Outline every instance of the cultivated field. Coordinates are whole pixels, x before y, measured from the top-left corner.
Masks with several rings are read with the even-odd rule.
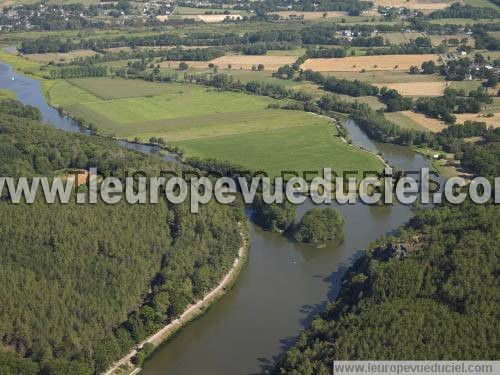
[[[399,113],[420,126],[427,129],[432,132],[439,132],[447,127],[442,121],[432,118],[428,117],[423,114],[410,111],[403,111]]]
[[[191,155],[206,158],[214,157],[231,161],[243,165],[266,171],[271,175],[278,175],[281,170],[315,171],[322,171],[324,167],[329,167],[338,172],[344,170],[380,170],[381,164],[376,158],[358,149],[341,142],[336,136],[335,128],[325,121],[279,130],[273,129],[248,133],[236,136],[232,135],[180,142],[179,145]]]
[[[403,83],[426,82],[430,79],[428,75],[420,74],[417,75],[411,74],[407,71],[369,71],[365,72],[323,72],[323,74],[328,76],[332,75],[339,78],[350,80],[359,80],[374,84],[381,84],[386,85],[394,83]],[[432,76],[432,79],[440,82],[444,82],[444,79],[439,76]]]
[[[218,13],[228,12],[231,13],[239,13],[244,12],[244,11],[227,8],[194,8],[190,7],[176,6],[174,11],[173,14],[178,15],[203,15],[207,13],[207,12]]]
[[[239,14],[231,14],[229,15],[199,15],[198,18],[201,21],[208,23],[215,23],[222,22],[228,18],[232,20],[235,20],[242,19],[242,16]]]
[[[387,119],[400,126],[404,128],[421,131],[428,131],[430,130],[421,125],[417,122],[404,114],[405,113],[399,112],[386,112],[388,113],[384,113],[384,115]]]
[[[278,15],[282,19],[292,19],[300,17],[305,20],[312,20],[324,18],[332,18],[345,16],[347,12],[333,11],[322,12],[318,11],[305,12],[297,11],[278,11],[276,12],[270,12],[266,14],[271,15]]]
[[[422,55],[394,55],[372,56],[360,56],[341,58],[322,58],[308,59],[301,66],[302,69],[309,69],[321,72],[334,72],[338,71],[357,72],[364,70],[369,71],[390,71],[394,70],[398,71],[407,70],[414,65],[420,66],[423,62],[431,60],[437,62],[439,56],[432,54],[424,54]]]
[[[234,20],[242,19],[242,15],[238,14],[203,14],[199,15],[193,15],[171,16],[157,16],[158,20],[164,21],[164,19],[159,19],[158,17],[166,17],[166,19],[170,19],[170,18],[174,19],[178,17],[178,18],[183,19],[192,19],[196,21],[201,21],[207,23],[218,23],[222,22],[228,18]]]
[[[423,10],[437,10],[446,8],[452,4],[452,0],[372,0],[375,6],[394,7],[404,7],[412,9]]]
[[[277,101],[267,97],[230,92],[221,92],[201,86],[177,84],[164,84],[114,79],[75,79],[70,82],[56,81],[50,91],[50,100],[53,105],[62,107],[73,116],[84,119],[95,124],[100,133],[121,138],[147,140],[151,137],[162,137],[170,144],[181,146],[191,156],[213,157],[238,163],[252,169],[262,169],[272,174],[282,169],[310,169],[330,165],[338,172],[349,169],[380,169],[381,163],[370,154],[358,150],[342,142],[336,135],[336,128],[329,119],[304,112],[269,109],[268,105]]]
[[[180,95],[184,93],[189,92],[192,86],[177,84],[166,85],[161,83],[155,83],[138,80],[129,80],[106,78],[85,78],[81,79],[70,79],[68,82],[101,99],[107,100],[112,99],[117,99],[135,97],[145,97],[163,94],[174,95]]]
[[[65,61],[71,61],[75,59],[75,58],[93,56],[97,54],[97,52],[90,50],[76,50],[69,52],[65,53],[53,52],[55,53],[35,54],[28,54],[24,55],[27,59],[43,63],[48,63],[52,61],[56,62]]]
[[[485,114],[459,114],[455,115],[457,118],[457,123],[462,123],[466,121],[470,121],[485,122],[488,127],[492,127],[496,128],[500,127],[500,113],[494,113],[494,117],[487,117],[483,115]]]
[[[401,95],[406,96],[442,96],[447,85],[447,83],[442,81],[434,81],[432,82],[418,82],[392,83],[386,84],[380,83],[374,85],[380,88],[384,86],[388,87],[388,88],[397,90]]]
[[[185,61],[183,62],[187,63],[189,68],[196,69],[208,69],[208,67],[211,62],[209,61]],[[175,69],[179,69],[179,64],[183,61],[176,61],[172,60],[170,61],[166,61],[162,62],[159,64],[161,68]]]
[[[257,55],[259,56],[251,55],[228,55],[217,58],[210,62],[221,67],[226,67],[231,64],[232,69],[241,69],[250,70],[254,67],[260,64],[264,64],[264,70],[271,71],[276,71],[280,67],[287,64],[293,64],[296,60],[296,56]]]
[[[393,32],[389,33],[385,33],[380,35],[385,39],[383,40],[387,40],[392,44],[397,44],[406,43],[413,39],[414,41],[417,37],[421,37],[423,34],[420,32]]]

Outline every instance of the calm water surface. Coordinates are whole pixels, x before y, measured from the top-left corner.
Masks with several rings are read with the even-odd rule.
[[[251,241],[248,263],[243,270],[235,287],[205,314],[184,328],[148,360],[141,373],[148,375],[165,374],[185,375],[198,374],[254,374],[268,372],[277,357],[292,344],[297,335],[325,305],[326,301],[335,297],[339,289],[342,275],[368,244],[382,235],[392,232],[412,217],[411,207],[396,205],[389,207],[372,207],[362,204],[338,206],[345,219],[345,241],[341,244],[330,243],[325,247],[320,249],[313,246],[292,243],[282,236],[264,231],[254,226],[250,226]],[[41,110],[44,120],[63,130],[87,133],[74,121],[48,105],[41,92],[39,82],[16,74],[8,65],[0,63],[0,87],[11,89],[22,103],[35,106]],[[371,151],[381,152],[391,165],[398,169],[411,170],[429,166],[428,160],[406,148],[373,142],[351,121],[347,125],[351,141]],[[119,142],[122,146],[150,154],[158,153],[158,149],[148,146]],[[300,216],[313,206],[309,201],[298,208]]]

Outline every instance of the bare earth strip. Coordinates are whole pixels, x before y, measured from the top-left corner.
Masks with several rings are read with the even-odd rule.
[[[397,83],[390,83],[386,84],[382,83],[375,84],[378,88],[386,87],[397,90],[401,95],[406,96],[442,96],[446,87],[446,82],[434,81],[432,82],[419,82]]]
[[[410,111],[402,111],[401,114],[407,117],[416,122],[420,125],[426,128],[435,133],[439,132],[447,127],[442,121],[432,118],[428,117],[423,114]]]
[[[207,294],[199,301],[189,306],[181,315],[181,316],[165,326],[157,332],[144,340],[134,347],[129,353],[113,364],[111,368],[106,371],[104,375],[110,375],[120,370],[120,366],[132,366],[131,359],[137,354],[138,348],[142,348],[143,344],[150,343],[155,347],[159,346],[163,342],[172,334],[199,314],[211,303],[218,297],[225,293],[225,289],[229,286],[238,270],[245,256],[245,252],[247,248],[247,244],[242,230],[240,234],[243,243],[238,252],[238,256],[235,260],[231,269],[216,287]]]
[[[372,0],[375,6],[394,7],[405,7],[410,9],[427,10],[436,10],[443,9],[451,5],[452,2],[449,0]]]
[[[332,72],[339,71],[354,72],[363,70],[370,71],[395,71],[408,70],[412,65],[420,66],[423,62],[431,60],[437,63],[438,59],[438,55],[432,54],[424,54],[420,55],[399,55],[365,56],[360,56],[341,58],[322,58],[308,59],[301,66],[302,69],[309,69],[320,72]]]
[[[500,127],[500,113],[494,113],[494,117],[485,117],[484,115],[480,114],[459,114],[455,115],[457,119],[456,123],[462,123],[466,121],[470,121],[485,122],[488,127],[492,127],[496,128]]]

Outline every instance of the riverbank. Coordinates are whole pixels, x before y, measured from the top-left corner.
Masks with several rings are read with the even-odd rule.
[[[109,375],[125,373],[136,373],[141,370],[133,364],[132,360],[139,350],[147,343],[153,344],[155,350],[159,347],[181,328],[202,314],[214,303],[226,293],[232,287],[236,280],[238,275],[246,261],[248,256],[249,242],[247,230],[243,227],[240,221],[240,236],[242,241],[242,245],[238,251],[238,255],[229,271],[217,286],[210,291],[200,300],[195,303],[188,306],[187,308],[178,318],[167,324],[161,329],[138,344],[124,356],[113,364],[104,374]],[[150,355],[154,353],[154,351]]]

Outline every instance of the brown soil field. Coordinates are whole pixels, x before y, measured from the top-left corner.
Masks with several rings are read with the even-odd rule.
[[[263,64],[266,71],[276,71],[280,67],[287,64],[291,64],[296,61],[296,56],[275,56],[261,55],[257,56],[251,55],[229,55],[220,57],[210,62],[222,68],[226,68],[230,63],[233,69],[238,69],[251,70],[253,66]],[[205,64],[209,64],[206,61]]]
[[[380,88],[385,86],[391,89],[397,90],[401,95],[406,96],[442,96],[446,87],[446,82],[435,81],[433,82],[418,82],[396,83],[390,83],[386,84],[380,83],[374,85]]]
[[[267,14],[272,15],[276,14],[279,15],[281,19],[290,19],[290,16],[303,16],[303,20],[311,20],[325,18],[332,18],[345,16],[347,12],[333,11],[326,11],[327,14],[326,17],[322,17],[325,12],[315,11],[308,12],[294,11],[278,11],[276,12],[270,12]]]
[[[500,113],[494,113],[494,117],[487,117],[483,115],[485,114],[456,114],[457,119],[456,123],[462,123],[466,121],[471,121],[484,122],[486,123],[488,127],[492,127],[496,128],[500,127]]]
[[[427,10],[436,10],[443,9],[451,5],[452,1],[448,0],[372,0],[375,6],[394,7],[405,7],[410,9]]]
[[[36,54],[27,54],[23,56],[26,58],[35,61],[44,63],[48,63],[51,61],[57,62],[62,61],[70,61],[76,58],[81,57],[93,56],[97,54],[95,51],[89,50],[75,50],[70,52],[64,53],[54,52],[56,53]]]
[[[308,59],[301,66],[302,69],[309,69],[321,72],[327,72],[343,71],[354,72],[363,70],[370,71],[379,71],[408,70],[412,65],[420,66],[423,62],[431,60],[438,62],[438,55],[432,54],[423,54],[421,55],[398,55],[364,56],[360,56],[340,58],[322,58]]]
[[[442,121],[432,118],[428,117],[423,114],[410,111],[402,111],[401,114],[416,122],[420,125],[435,133],[439,132],[447,127]]]

